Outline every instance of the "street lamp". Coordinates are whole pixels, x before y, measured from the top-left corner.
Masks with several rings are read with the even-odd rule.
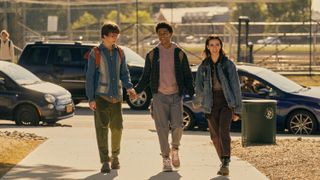
[[[139,55],[139,34],[138,36],[139,32],[139,28],[138,30],[139,26],[138,28],[139,21],[138,12],[138,0],[136,0],[136,51]]]

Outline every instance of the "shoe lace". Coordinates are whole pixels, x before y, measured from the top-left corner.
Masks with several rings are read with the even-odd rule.
[[[170,166],[171,164],[169,163],[171,163],[169,158],[166,158],[163,160],[164,166]]]

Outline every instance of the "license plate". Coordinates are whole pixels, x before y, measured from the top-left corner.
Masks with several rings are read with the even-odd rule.
[[[73,107],[72,104],[68,104],[67,106],[66,104],[66,112],[69,113],[73,111]]]

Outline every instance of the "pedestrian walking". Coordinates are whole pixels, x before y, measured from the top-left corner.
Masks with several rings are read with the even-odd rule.
[[[241,92],[239,79],[235,64],[224,54],[222,40],[217,36],[210,36],[206,39],[204,53],[205,57],[198,69],[195,84],[195,96],[193,100],[194,107],[202,107],[207,117],[211,139],[221,161],[221,166],[217,174],[226,176],[229,175],[229,166],[231,151],[231,145],[230,128],[232,120],[236,120],[239,119],[241,111]]]
[[[151,107],[151,115],[154,120],[160,145],[161,153],[163,160],[163,172],[172,171],[172,165],[177,169],[180,165],[180,161],[178,153],[183,129],[183,106],[182,102],[183,94],[186,93],[192,97],[194,93],[193,79],[187,56],[177,44],[172,41],[173,29],[171,25],[162,21],[156,25],[155,30],[158,36],[160,43],[147,54],[143,73],[138,83],[135,87],[136,92],[139,93],[143,91],[147,86],[149,86],[153,95],[153,99]],[[168,137],[171,130],[171,146],[170,148]]]
[[[111,169],[119,169],[120,165],[119,161],[120,147],[123,125],[122,109],[121,106],[123,98],[122,89],[122,85],[127,89],[127,93],[133,98],[135,98],[135,92],[131,80],[123,50],[116,44],[120,31],[118,25],[111,23],[107,23],[102,26],[101,31],[101,37],[102,41],[100,45],[92,49],[89,55],[87,72],[86,73],[86,92],[89,102],[90,109],[94,111],[94,116],[96,135],[100,158],[102,164],[101,173],[110,173],[110,168],[109,161],[111,161]],[[109,157],[108,138],[108,134],[109,128],[111,131],[111,158]]]
[[[9,34],[6,30],[2,30],[0,34],[0,60],[5,61],[14,62],[14,45],[12,41],[12,40],[9,39]]]

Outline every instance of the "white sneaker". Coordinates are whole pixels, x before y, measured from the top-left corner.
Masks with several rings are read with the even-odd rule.
[[[170,158],[163,158],[163,172],[171,172],[172,170],[171,162]]]
[[[171,156],[172,154],[172,164],[175,168],[179,168],[180,166],[180,162],[179,158],[178,151],[177,149],[172,149]]]

